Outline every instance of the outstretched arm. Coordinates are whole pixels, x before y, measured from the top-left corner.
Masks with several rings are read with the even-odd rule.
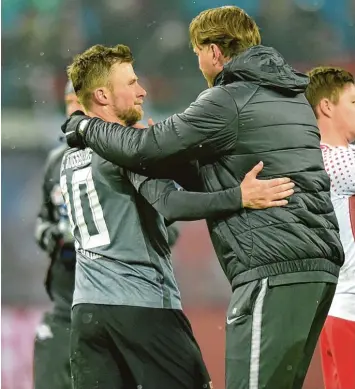
[[[159,213],[163,215],[168,225],[176,221],[190,221],[208,218],[219,218],[238,211],[242,208],[241,194],[240,187],[233,188],[223,191],[210,193],[188,192],[178,188],[173,181],[161,179],[151,179],[131,172],[127,172],[128,177],[137,190]]]
[[[179,190],[172,180],[152,179],[130,172],[127,172],[128,177],[139,193],[141,193],[154,208],[165,217],[168,223],[180,220],[187,221],[209,218],[222,218],[227,215],[240,211],[243,207],[257,209],[287,205],[288,201],[285,199],[294,193],[293,189],[294,185],[288,178],[280,178],[268,180],[257,180],[257,174],[263,169],[263,164],[259,163],[249,172],[246,175],[240,186],[222,191],[210,193],[191,192],[187,192],[183,190]]]
[[[67,135],[68,144],[72,147],[89,147],[103,158],[115,164],[145,175],[150,175],[158,173],[161,177],[161,173],[166,167],[205,157],[212,157],[227,153],[233,149],[237,140],[238,122],[238,112],[234,99],[224,87],[214,87],[203,92],[194,103],[181,114],[176,114],[161,122],[157,123],[146,129],[139,129],[132,127],[125,127],[117,123],[109,123],[97,118],[90,118],[83,116],[74,116],[62,127]]]

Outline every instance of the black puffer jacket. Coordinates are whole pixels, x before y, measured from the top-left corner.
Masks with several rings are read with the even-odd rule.
[[[339,238],[337,222],[329,195],[330,181],[324,169],[320,145],[320,138],[315,117],[303,93],[309,81],[305,75],[295,72],[274,49],[261,46],[257,46],[230,60],[217,78],[214,87],[204,91],[184,113],[175,115],[145,130],[129,128],[95,119],[90,120],[84,131],[84,142],[101,156],[117,164],[145,174],[164,175],[175,165],[198,158],[200,168],[201,190],[215,191],[239,185],[246,173],[259,161],[265,162],[261,177],[268,178],[288,176],[296,183],[295,193],[286,207],[261,210],[245,209],[231,217],[221,220],[209,220],[208,225],[215,249],[223,269],[233,286],[268,276],[293,273],[297,279],[319,280],[319,275],[329,275],[337,276],[344,257],[342,246]]]

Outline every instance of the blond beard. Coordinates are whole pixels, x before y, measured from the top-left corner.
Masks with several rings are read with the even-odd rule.
[[[143,115],[143,112],[138,110],[135,108],[130,108],[124,111],[119,110],[115,110],[115,113],[118,119],[122,121],[128,126],[132,126],[142,119]]]

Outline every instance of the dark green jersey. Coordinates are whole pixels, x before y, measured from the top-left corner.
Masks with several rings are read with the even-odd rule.
[[[48,157],[45,169],[42,190],[42,202],[35,229],[35,234],[36,240],[40,247],[47,252],[50,258],[50,262],[47,273],[45,284],[47,292],[54,303],[54,312],[70,317],[73,293],[74,289],[75,267],[75,255],[74,240],[72,235],[70,229],[66,208],[60,188],[59,180],[60,178],[60,169],[62,158],[67,147],[61,146],[51,151]]]
[[[79,151],[74,149],[67,152],[62,162],[61,185],[76,241],[77,257],[76,282],[73,304],[87,303],[144,306],[148,307],[181,309],[179,291],[173,273],[166,229],[163,217],[138,193],[121,168],[100,158],[89,149]]]

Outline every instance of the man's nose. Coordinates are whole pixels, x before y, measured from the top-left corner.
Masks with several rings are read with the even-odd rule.
[[[147,94],[146,90],[142,87],[140,85],[139,87],[138,96],[141,97],[145,97]]]

